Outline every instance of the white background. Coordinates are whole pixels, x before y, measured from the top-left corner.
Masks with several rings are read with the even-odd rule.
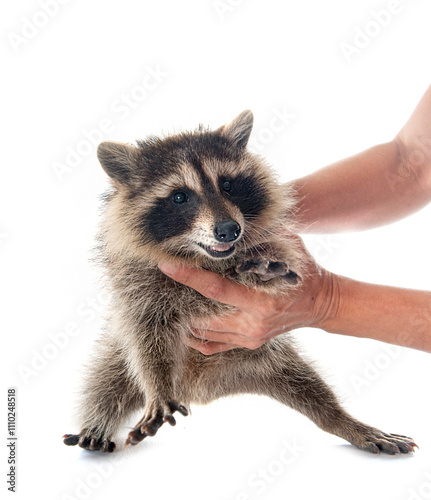
[[[421,449],[413,456],[372,456],[318,429],[304,417],[263,397],[237,397],[194,409],[191,417],[177,417],[177,428],[163,427],[157,436],[128,451],[105,456],[63,446],[61,435],[77,431],[71,418],[78,374],[101,327],[106,298],[97,286],[98,272],[89,261],[98,219],[99,196],[107,188],[107,180],[96,159],[95,146],[85,142],[85,131],[92,133],[94,143],[107,139],[130,142],[148,135],[195,128],[200,122],[215,128],[249,107],[255,113],[254,143],[286,180],[300,177],[334,161],[391,139],[405,122],[430,83],[431,7],[427,0],[378,1],[316,0],[306,2],[265,0],[103,1],[48,1],[50,17],[43,13],[43,0],[2,3],[1,19],[3,155],[0,186],[1,332],[2,343],[1,494],[7,493],[6,386],[18,388],[18,492],[14,498],[74,499],[91,498],[178,498],[219,500],[309,498],[390,499],[431,498],[430,355],[306,329],[294,332],[354,416],[387,431],[414,436]],[[371,283],[430,289],[430,207],[396,224],[366,232],[305,238],[311,251],[329,270]],[[275,131],[268,129],[278,112],[290,117]],[[83,152],[72,167],[66,163],[77,148]],[[127,95],[136,97],[129,105],[119,104]],[[60,163],[69,168],[61,174],[53,168]],[[355,50],[347,57],[347,43]],[[100,131],[109,122],[110,132]]]

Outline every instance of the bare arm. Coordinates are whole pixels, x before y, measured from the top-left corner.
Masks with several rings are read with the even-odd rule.
[[[431,292],[378,285],[360,282],[341,276],[330,274],[333,281],[332,290],[331,305],[327,310],[327,314],[316,326],[332,333],[338,333],[357,337],[370,338],[388,343],[416,349],[431,352]]]
[[[393,141],[379,145],[329,166],[289,183],[297,191],[300,202],[298,216],[303,228],[303,232],[318,233],[330,233],[348,230],[363,230],[393,222],[419,210],[431,201],[431,85],[417,106],[410,118]]]
[[[249,289],[220,276],[206,271],[182,267],[173,269],[161,265],[161,270],[176,280],[195,289],[206,297],[236,306],[238,311],[227,319],[195,320],[193,332],[196,338],[188,341],[189,345],[207,355],[239,347],[254,349],[259,347],[265,342],[283,332],[302,327],[315,327],[333,333],[374,339],[394,344],[431,352],[431,292],[383,286],[360,282],[328,272],[311,260],[308,271],[308,279],[288,301],[283,297],[270,297],[264,293]]]

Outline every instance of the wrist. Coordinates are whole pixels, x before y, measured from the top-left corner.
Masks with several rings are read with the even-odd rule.
[[[321,272],[320,284],[314,299],[314,322],[309,326],[330,332],[334,330],[334,325],[336,324],[341,305],[342,296],[341,291],[341,277],[324,269]]]

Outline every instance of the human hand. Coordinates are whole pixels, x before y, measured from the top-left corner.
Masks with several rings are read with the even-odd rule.
[[[293,289],[289,296],[272,296],[262,291],[250,288],[211,272],[205,270],[188,268],[184,266],[176,267],[166,263],[159,263],[160,270],[175,280],[196,290],[204,296],[222,303],[235,306],[236,312],[226,317],[209,319],[196,319],[192,325],[193,338],[187,338],[187,344],[204,354],[208,355],[240,347],[251,349],[256,349],[275,336],[293,329],[303,327],[317,327],[324,323],[334,303],[333,275],[318,265],[308,253],[301,240],[302,249],[307,256],[306,266],[302,283]]]

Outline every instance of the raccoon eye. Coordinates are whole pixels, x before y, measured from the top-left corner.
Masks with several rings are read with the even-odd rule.
[[[222,183],[222,187],[225,192],[229,192],[231,189],[231,182],[229,181],[225,181]]]
[[[178,192],[174,193],[172,198],[174,203],[178,204],[182,204],[187,202],[189,199],[187,194],[183,192]]]

